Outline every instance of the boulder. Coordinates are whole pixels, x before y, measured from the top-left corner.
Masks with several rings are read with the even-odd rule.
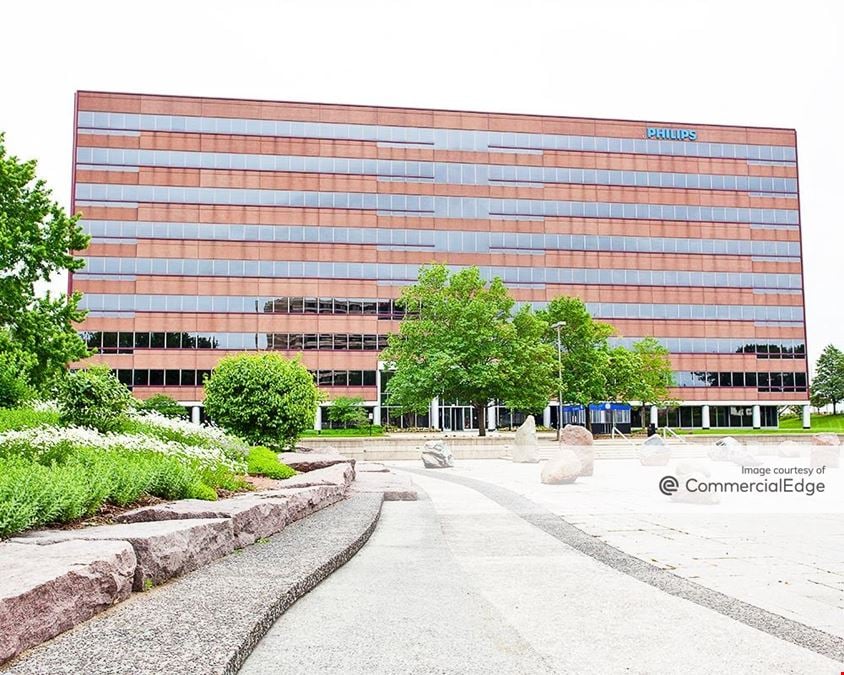
[[[812,445],[821,446],[828,446],[837,447],[841,445],[838,435],[830,433],[821,433],[817,434],[814,434],[811,439]]]
[[[840,447],[836,447],[829,445],[820,445],[816,446],[812,446],[810,450],[810,467],[815,468],[823,467],[830,468],[838,468],[840,465]]]
[[[580,474],[582,468],[581,463],[577,456],[572,450],[564,448],[544,464],[541,471],[541,482],[545,484],[564,484],[574,482]]]
[[[789,458],[800,457],[800,445],[793,441],[788,440],[780,443],[777,448],[778,457]]]
[[[705,504],[716,504],[720,503],[720,494],[712,492],[690,492],[686,487],[688,479],[695,479],[702,482],[711,477],[711,474],[708,468],[701,464],[690,462],[684,462],[677,465],[673,473],[678,480],[678,490],[671,497],[671,501],[682,503]]]
[[[536,433],[536,427],[533,415],[529,415],[521,426],[517,429],[515,433],[512,451],[512,461],[520,463],[536,463],[539,461],[538,450],[538,441]]]
[[[289,452],[279,453],[278,457],[281,462],[300,472],[308,472],[328,467],[337,464],[348,463],[354,466],[356,460],[337,454],[327,454],[315,451],[306,453],[291,453]]]
[[[657,435],[649,436],[639,447],[637,453],[641,466],[664,466],[668,464],[671,459],[671,450],[663,438]]]
[[[568,446],[591,446],[595,443],[592,433],[583,426],[567,424],[561,431],[561,444]]]
[[[132,546],[126,541],[66,541],[43,546],[7,542],[0,545],[0,665],[19,653],[67,630],[128,597],[131,593],[136,560]]]
[[[758,466],[763,463],[749,450],[736,439],[732,437],[726,437],[716,442],[714,446],[707,452],[709,458],[714,461],[731,462],[740,466]]]
[[[194,570],[233,551],[235,547],[234,527],[230,518],[218,519],[194,518],[182,520],[173,520],[106,525],[74,530],[47,530],[34,532],[10,541],[32,545],[45,545],[72,540],[93,541],[113,540],[128,542],[133,547],[137,563],[134,572],[132,590],[137,591],[145,590],[151,585],[157,585],[171,578]]]
[[[446,468],[455,466],[453,456],[446,442],[442,440],[431,440],[426,442],[423,448],[421,457],[425,468]]]
[[[561,443],[576,454],[581,463],[581,476],[592,476],[594,472],[594,439],[592,433],[584,427],[576,425],[566,425],[561,432]]]

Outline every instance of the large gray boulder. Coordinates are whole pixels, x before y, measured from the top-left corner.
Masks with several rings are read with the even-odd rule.
[[[550,484],[554,485],[559,484],[573,483],[580,474],[582,467],[581,462],[573,451],[569,449],[563,448],[553,457],[544,463],[541,470],[541,482],[545,484]]]
[[[454,466],[454,458],[446,442],[442,440],[429,440],[424,445],[421,456],[425,468],[448,468]]]
[[[128,597],[131,593],[136,560],[132,546],[126,541],[68,541],[42,546],[9,542],[0,544],[0,657],[0,665],[22,651],[54,637]]]
[[[516,430],[514,438],[512,452],[512,461],[520,463],[537,463],[539,460],[535,420],[533,416],[529,414],[524,423]]]
[[[647,438],[639,447],[637,453],[641,466],[664,466],[668,464],[671,459],[671,450],[663,438],[657,435],[654,435]]]
[[[581,476],[592,476],[594,472],[594,438],[591,432],[586,428],[581,426],[568,424],[561,430],[561,443],[576,454],[581,463]]]
[[[714,446],[707,453],[710,459],[714,461],[730,462],[740,466],[758,466],[762,464],[760,460],[738,440],[732,437],[726,437],[717,441]]]

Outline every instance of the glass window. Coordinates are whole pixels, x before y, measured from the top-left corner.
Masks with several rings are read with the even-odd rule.
[[[169,369],[165,371],[165,386],[180,386],[181,379],[179,370]]]

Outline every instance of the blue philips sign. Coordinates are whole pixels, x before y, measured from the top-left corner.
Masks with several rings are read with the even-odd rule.
[[[678,140],[681,141],[695,141],[697,138],[697,130],[658,128],[650,127],[646,129],[646,138],[651,139]]]

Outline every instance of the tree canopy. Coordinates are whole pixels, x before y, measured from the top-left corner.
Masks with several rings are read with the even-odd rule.
[[[31,386],[43,390],[70,361],[85,357],[90,353],[72,325],[83,318],[84,313],[76,308],[80,295],[36,297],[35,282],[49,281],[56,272],[78,270],[84,263],[73,256],[73,252],[86,248],[89,240],[78,225],[78,215],[69,216],[54,199],[44,181],[36,178],[36,161],[21,161],[16,157],[7,154],[3,137],[0,133],[0,327],[4,332],[7,348],[31,355],[25,377]]]
[[[816,372],[811,384],[812,397],[813,403],[819,407],[831,404],[833,408],[833,414],[836,413],[838,403],[844,399],[844,353],[831,344],[824,348],[816,363]]]
[[[480,435],[486,435],[486,405],[493,400],[500,400],[512,407],[532,409],[545,407],[556,378],[553,347],[540,339],[548,326],[526,306],[513,315],[514,302],[499,277],[487,284],[481,277],[479,270],[473,267],[451,274],[444,265],[433,265],[421,269],[417,283],[404,289],[400,301],[407,313],[398,333],[391,336],[382,358],[394,365],[395,373],[387,385],[388,405],[415,412],[424,412],[434,397],[470,405],[477,411]]]

